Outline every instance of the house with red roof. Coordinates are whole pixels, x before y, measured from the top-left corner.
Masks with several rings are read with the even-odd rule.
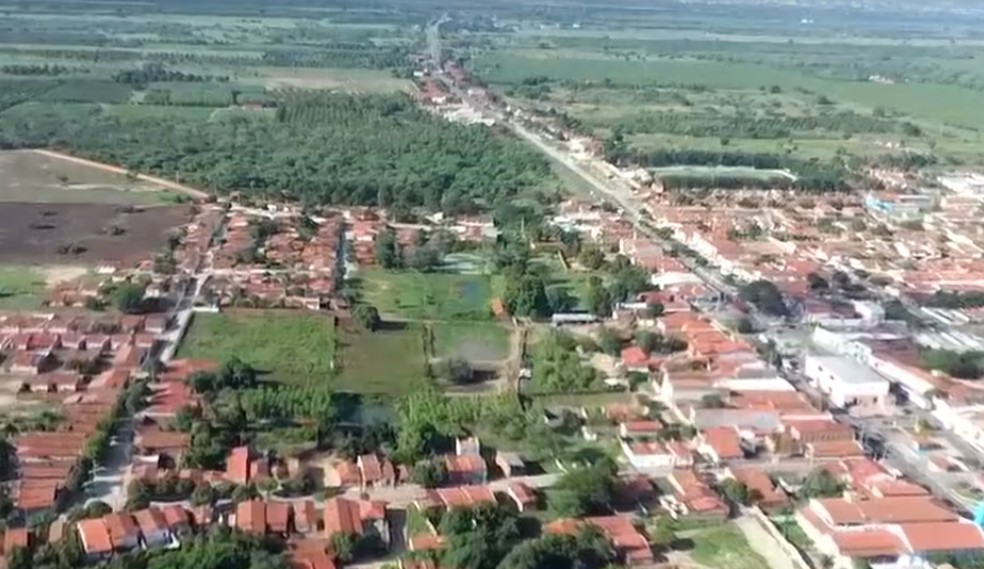
[[[371,534],[380,539],[385,545],[389,543],[389,528],[386,513],[386,502],[381,501],[355,500],[339,497],[335,497],[325,502],[324,513],[325,537],[330,540],[335,534],[344,534],[354,536],[362,536]]]
[[[570,518],[559,519],[544,526],[543,531],[547,534],[558,534],[575,535],[586,525],[596,527],[607,537],[620,561],[629,566],[642,566],[654,564],[654,556],[650,545],[644,534],[636,528],[629,516],[616,516],[589,517],[582,520]]]
[[[764,511],[770,512],[790,504],[789,498],[783,490],[775,484],[768,474],[759,468],[750,466],[746,467],[729,467],[726,474],[746,487],[753,502]]]
[[[689,469],[676,469],[667,477],[667,481],[673,490],[673,494],[660,496],[660,505],[669,512],[672,517],[695,517],[722,520],[726,519],[730,513],[730,509],[719,496],[696,471]]]
[[[112,555],[114,549],[108,527],[102,518],[80,520],[78,523],[77,529],[86,559],[90,562],[94,562],[105,559]]]
[[[250,450],[248,446],[243,446],[232,449],[227,459],[226,474],[226,480],[233,483],[243,485],[248,484],[250,480]]]
[[[849,569],[856,566],[855,561],[910,567],[927,566],[940,555],[955,555],[959,557],[978,557],[984,553],[984,529],[959,515],[929,496],[887,498],[848,498],[814,499],[796,513],[796,520],[820,553],[829,556],[837,569]]]
[[[381,459],[376,454],[366,454],[358,457],[356,464],[359,470],[362,488],[373,488],[381,486],[392,486],[396,484],[396,474],[392,463],[385,458]]]
[[[708,428],[698,434],[698,452],[716,464],[744,458],[745,454],[741,444],[741,440],[737,429],[733,427],[721,427]]]
[[[484,459],[481,455],[473,454],[449,455],[444,456],[445,465],[448,475],[448,483],[454,485],[468,485],[483,484],[487,481],[488,475],[488,466]]]

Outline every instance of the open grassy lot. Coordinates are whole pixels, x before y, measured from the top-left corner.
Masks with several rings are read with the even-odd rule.
[[[424,333],[422,326],[389,324],[384,329],[373,332],[342,332],[339,337],[339,351],[340,371],[336,383],[339,389],[398,397],[406,394],[421,386],[425,380]]]
[[[503,326],[493,323],[486,324],[480,323],[439,323],[431,326],[434,348],[434,355],[439,358],[458,357],[473,361],[489,361],[500,360],[508,356],[509,348],[509,341],[508,332]]]
[[[167,193],[152,184],[135,180],[129,180],[125,176],[105,171],[85,165],[46,156],[30,151],[0,151],[0,202],[71,203],[123,204],[151,204],[164,202]]]
[[[752,550],[740,530],[731,524],[723,524],[698,531],[691,537],[694,546],[690,553],[693,560],[704,566],[716,569],[760,569],[768,566],[766,560]]]
[[[40,308],[46,284],[46,278],[41,272],[30,267],[18,266],[0,266],[0,310],[26,310]]]
[[[363,296],[368,303],[373,305],[385,315],[415,320],[487,320],[491,318],[491,286],[488,277],[479,275],[461,275],[436,273],[400,272],[373,269],[359,272]]]
[[[235,355],[266,373],[265,379],[297,384],[316,384],[332,381],[336,348],[336,332],[332,319],[323,315],[298,311],[232,311],[218,314],[196,314],[188,332],[178,351],[178,357],[214,359],[221,362]]]

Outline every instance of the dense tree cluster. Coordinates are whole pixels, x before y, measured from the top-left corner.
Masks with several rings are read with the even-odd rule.
[[[37,104],[29,113],[19,113],[0,124],[0,146],[17,147],[69,146],[76,153],[99,160],[122,164],[131,170],[151,172],[223,192],[237,190],[260,195],[296,197],[310,203],[337,203],[377,205],[407,210],[416,206],[452,212],[467,212],[495,205],[537,187],[550,172],[543,158],[519,142],[494,135],[487,127],[455,125],[418,109],[406,95],[363,95],[294,93],[284,95],[275,117],[267,120],[238,118],[204,122],[181,117],[123,117],[103,113],[97,108],[68,120],[60,109]]]
[[[441,557],[441,566],[462,569],[496,569],[499,564],[520,541],[520,534],[517,515],[513,509],[500,505],[481,505],[471,509],[451,509],[443,515],[439,529],[440,535],[446,536],[447,544],[444,552]]]
[[[768,314],[775,316],[787,316],[789,312],[782,294],[778,289],[775,284],[769,281],[759,280],[748,284],[742,287],[739,293],[741,299],[755,306],[759,309]]]
[[[210,82],[214,81],[225,82],[229,80],[228,76],[216,76],[192,74],[168,69],[160,62],[152,62],[143,65],[137,69],[119,71],[113,75],[113,81],[141,88],[152,82]]]
[[[924,301],[923,305],[936,308],[959,309],[984,307],[984,292],[976,291],[941,291],[935,293]]]
[[[513,548],[500,564],[498,569],[599,569],[610,566],[615,559],[615,554],[608,539],[596,528],[587,525],[576,535],[545,535],[537,539],[526,541]]]
[[[89,70],[82,68],[69,67],[55,64],[11,64],[0,66],[0,72],[8,75],[29,76],[58,76],[73,73],[84,73]]]
[[[266,65],[282,67],[352,68],[365,69],[403,69],[409,65],[409,51],[404,46],[376,46],[370,42],[346,44],[340,42],[317,50],[305,49],[285,49],[269,50],[263,53],[262,62]]]
[[[924,368],[943,372],[955,378],[975,380],[984,376],[984,352],[978,351],[959,352],[941,349],[929,349],[920,353],[920,363]]]
[[[559,516],[576,517],[608,514],[614,497],[618,469],[616,464],[609,459],[603,459],[587,467],[573,470],[562,476],[552,488],[548,498],[548,504],[551,510]]]
[[[895,121],[849,111],[840,111],[812,115],[794,116],[777,115],[773,116],[760,116],[746,114],[643,112],[635,113],[621,118],[612,125],[606,125],[627,135],[638,133],[663,133],[682,136],[733,139],[788,139],[794,136],[811,136],[812,132],[819,138],[843,132],[876,133],[880,134],[898,132],[902,127]]]
[[[598,388],[598,373],[594,368],[582,364],[577,348],[577,342],[565,332],[554,331],[542,338],[534,347],[532,352],[533,366],[532,388],[538,392],[580,392]]]

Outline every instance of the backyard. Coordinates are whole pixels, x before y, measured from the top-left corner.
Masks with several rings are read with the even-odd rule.
[[[715,526],[695,531],[689,537],[693,543],[693,547],[689,554],[694,561],[704,566],[717,569],[761,569],[768,566],[768,562],[752,549],[739,529],[730,523]]]
[[[178,351],[177,357],[211,359],[221,362],[235,356],[263,371],[265,379],[301,385],[330,382],[335,374],[334,367],[336,332],[332,319],[323,315],[294,311],[236,311],[217,314],[196,314],[188,332]]]
[[[363,393],[381,394],[394,397],[405,395],[421,385],[426,376],[423,334],[423,328],[419,325],[389,323],[375,332],[356,332],[342,331],[339,336],[339,352],[340,370],[336,384],[339,389]]]
[[[490,361],[501,360],[508,356],[509,348],[509,339],[507,330],[498,324],[490,323],[440,323],[432,326],[434,355],[439,358],[457,357],[472,361]]]
[[[491,316],[491,291],[490,280],[487,276],[434,273],[400,272],[374,269],[359,272],[361,291],[366,302],[376,307],[385,319],[432,320],[442,321],[461,320],[489,320]]]

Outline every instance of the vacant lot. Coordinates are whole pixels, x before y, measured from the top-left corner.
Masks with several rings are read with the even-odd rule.
[[[750,547],[740,530],[730,523],[701,530],[691,537],[694,545],[691,555],[694,561],[708,567],[719,569],[760,569],[768,566],[767,562]]]
[[[46,284],[46,277],[42,272],[29,267],[13,266],[0,267],[0,309],[9,310],[25,310],[40,308]]]
[[[363,393],[383,394],[396,397],[404,395],[421,385],[425,377],[423,328],[418,325],[389,324],[386,328],[373,333],[365,332],[354,333],[342,332],[339,338],[339,348],[341,371],[337,381],[338,388]]]
[[[507,358],[509,350],[508,330],[497,324],[467,323],[441,323],[432,325],[434,355],[440,358],[457,357],[472,361],[494,361]]]
[[[0,205],[0,263],[61,264],[81,265],[99,263],[132,264],[148,258],[164,246],[169,231],[187,221],[191,213],[190,206],[157,206],[133,209],[103,204],[46,204],[11,202]]]
[[[367,302],[377,307],[384,315],[416,320],[488,320],[491,316],[490,302],[491,289],[488,277],[476,275],[432,274],[412,272],[397,272],[381,270],[368,270],[360,273],[363,294]]]
[[[130,180],[123,176],[69,161],[46,156],[30,151],[0,151],[0,202],[85,203],[128,204],[159,204],[171,194],[145,182]]]
[[[179,357],[214,359],[220,361],[236,356],[265,372],[267,379],[297,384],[330,382],[334,374],[335,330],[333,320],[325,315],[296,311],[231,311],[219,314],[197,314],[178,352]]]

